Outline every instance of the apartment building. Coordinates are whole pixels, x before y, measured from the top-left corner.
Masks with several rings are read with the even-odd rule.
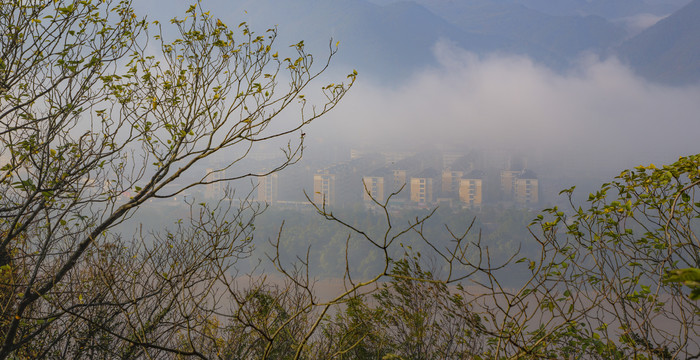
[[[514,196],[515,186],[515,181],[520,174],[521,174],[522,170],[501,170],[500,175],[500,181],[502,200],[512,200]]]
[[[327,206],[334,206],[336,202],[335,188],[336,176],[326,171],[314,175],[314,192],[313,199],[315,203],[319,205],[324,204]]]
[[[473,208],[480,208],[483,202],[483,179],[461,179],[459,182],[459,196],[460,200],[466,207]]]
[[[371,202],[373,198],[382,203],[385,199],[385,181],[384,177],[376,176],[366,176],[362,178],[363,186],[363,201],[367,202]]]
[[[433,179],[425,177],[412,177],[410,180],[410,201],[423,204],[433,203]]]
[[[445,170],[442,172],[441,193],[441,197],[457,197],[459,193],[460,187],[460,181],[465,173],[461,171],[455,171]]]
[[[261,202],[271,203],[276,203],[278,200],[279,175],[277,173],[273,173],[263,177],[258,178],[257,195],[257,200]]]
[[[224,191],[225,189],[225,181],[221,180],[225,178],[225,171],[221,170],[216,170],[212,168],[206,168],[206,174],[205,181],[211,183],[207,183],[205,187],[205,199],[222,199],[225,195]]]
[[[536,174],[529,170],[525,170],[514,180],[514,198],[515,202],[521,205],[526,206],[537,204],[539,201],[539,183]]]

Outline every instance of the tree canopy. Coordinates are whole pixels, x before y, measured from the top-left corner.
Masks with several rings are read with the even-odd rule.
[[[328,57],[320,61],[305,52],[303,41],[293,45],[290,58],[279,55],[290,51],[275,44],[276,28],[257,35],[244,22],[233,29],[195,3],[181,19],[173,19],[170,24],[148,23],[134,12],[129,1],[0,1],[0,150],[2,157],[0,181],[0,266],[3,278],[0,357],[139,357],[161,352],[205,357],[196,342],[204,336],[223,295],[215,283],[230,281],[229,268],[248,251],[253,218],[260,208],[248,202],[192,205],[192,217],[163,232],[128,235],[114,231],[115,227],[153,199],[168,199],[193,187],[240,178],[262,176],[282,169],[300,158],[304,136],[299,129],[330,111],[343,97],[356,76],[351,73],[348,84],[322,85],[325,103],[307,107],[305,95],[337,50],[331,46]],[[268,172],[233,171],[232,167],[260,143],[286,136],[289,143],[279,164]],[[296,121],[280,121],[280,115],[286,110],[299,111]],[[225,160],[212,163],[210,159],[221,154]],[[196,165],[208,164],[207,174]]]
[[[157,206],[196,187],[269,175],[295,163],[302,154],[305,126],[328,113],[343,99],[357,77],[350,73],[345,82],[318,86],[315,98],[325,99],[314,107],[306,99],[337,50],[332,44],[324,60],[306,53],[303,42],[279,47],[275,27],[258,35],[244,23],[231,28],[197,4],[168,24],[149,23],[135,14],[129,1],[0,1],[0,204],[0,358],[102,358],[300,359],[305,358],[503,359],[600,358],[668,359],[700,357],[698,309],[700,246],[696,233],[700,204],[695,195],[700,181],[700,155],[688,156],[662,168],[651,165],[627,170],[589,196],[585,204],[573,203],[573,188],[562,191],[571,207],[544,209],[532,222],[519,252],[512,244],[495,250],[478,232],[479,223],[474,218],[450,219],[439,242],[427,231],[436,211],[401,219],[388,209],[395,193],[381,201],[373,199],[372,220],[367,228],[320,203],[311,204],[319,218],[339,226],[330,243],[337,249],[323,261],[339,263],[335,294],[320,296],[317,277],[309,272],[319,260],[308,250],[291,261],[285,248],[285,221],[269,239],[268,271],[243,274],[239,263],[254,250],[257,219],[267,206],[227,189],[212,203],[187,201],[188,214],[164,229],[125,231],[117,225],[137,219],[140,207]],[[279,138],[286,140],[281,162],[265,172],[237,167],[259,144]]]

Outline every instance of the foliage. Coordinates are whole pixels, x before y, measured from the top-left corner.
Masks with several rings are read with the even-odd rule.
[[[491,255],[490,244],[468,235],[474,222],[463,232],[454,232],[452,226],[446,226],[451,241],[435,241],[426,232],[431,214],[413,223],[412,232],[422,244],[423,255],[392,261],[392,270],[383,274],[391,279],[374,292],[374,303],[365,304],[362,296],[326,326],[326,332],[352,346],[348,354],[392,358],[428,358],[453,356],[438,349],[451,343],[448,339],[471,345],[466,356],[487,359],[543,358],[656,359],[692,358],[699,355],[697,305],[679,283],[696,286],[692,274],[697,266],[699,244],[695,235],[700,203],[695,201],[695,190],[700,183],[700,156],[690,156],[659,169],[652,165],[624,171],[616,179],[589,196],[586,206],[578,206],[572,201],[573,188],[561,192],[570,199],[571,209],[546,208],[530,225],[531,241],[523,243],[527,253],[497,264]],[[389,231],[380,238],[337,218],[322,207],[318,211],[328,219],[342,224],[390,259],[389,251],[397,233]],[[448,336],[438,335],[450,325],[436,321],[445,313],[455,314],[453,309],[464,310],[459,325],[470,324],[478,333],[453,332]],[[436,278],[424,269],[426,258],[442,275]],[[514,287],[512,278],[524,275],[524,280]],[[453,308],[446,299],[463,299]],[[393,221],[387,212],[387,225]],[[386,211],[386,204],[376,203]]]
[[[393,263],[390,281],[383,283],[373,295],[371,300],[367,301],[362,297],[354,297],[350,299],[344,313],[337,314],[334,319],[329,319],[324,326],[324,336],[327,343],[326,357],[344,359],[376,359],[380,358],[423,359],[460,359],[472,357],[480,352],[483,341],[480,318],[471,312],[469,304],[458,294],[450,290],[445,283],[435,279],[431,273],[423,270],[420,264],[421,260],[419,256],[411,257],[407,256]],[[333,353],[334,349],[348,349]]]
[[[658,169],[654,164],[624,171],[613,181],[603,185],[599,191],[590,195],[586,207],[577,206],[572,202],[569,211],[553,208],[544,210],[531,225],[533,236],[540,249],[540,256],[520,258],[511,271],[526,271],[532,275],[521,287],[514,289],[503,288],[497,273],[488,272],[489,279],[475,295],[481,302],[487,325],[487,332],[491,334],[489,356],[496,358],[507,357],[557,357],[663,359],[695,357],[700,353],[698,306],[676,282],[683,280],[694,286],[691,278],[680,278],[693,271],[684,269],[697,267],[700,247],[696,234],[700,203],[694,200],[700,180],[700,155],[679,158],[677,162]],[[561,192],[571,199],[574,188]]]
[[[685,269],[676,269],[668,271],[664,280],[666,282],[677,283],[681,283],[687,286],[692,290],[689,296],[692,300],[700,300],[700,269],[696,268],[687,268]]]
[[[468,302],[458,293],[452,294],[446,284],[435,280],[432,273],[423,270],[420,264],[420,255],[411,258],[405,258],[396,262],[391,274],[392,278],[389,284],[383,284],[378,293],[374,294],[378,309],[383,311],[379,321],[388,338],[393,353],[407,359],[461,359],[471,357],[480,351],[482,340],[480,317],[471,312]]]
[[[382,309],[369,307],[363,296],[355,296],[350,298],[345,305],[345,310],[325,320],[322,329],[322,339],[317,346],[316,354],[320,357],[342,359],[380,359],[388,355],[391,350],[388,339],[385,335],[385,329],[381,327],[377,320],[383,316]]]
[[[268,175],[296,162],[302,154],[304,136],[300,129],[328,112],[342,99],[356,75],[349,75],[350,84],[331,84],[320,88],[326,102],[314,107],[306,106],[306,90],[327,67],[336,49],[321,63],[305,52],[303,42],[280,48],[275,42],[277,30],[273,28],[262,34],[253,33],[244,22],[232,29],[196,4],[189,8],[184,19],[173,19],[170,24],[147,23],[133,12],[130,1],[34,1],[0,0],[0,157],[0,266],[1,270],[0,357],[43,358],[127,358],[177,356],[206,358],[217,354],[217,324],[223,325],[250,304],[230,281],[236,262],[249,255],[255,216],[265,209],[244,199],[234,207],[231,193],[222,193],[222,201],[211,204],[189,202],[190,218],[159,232],[136,231],[131,236],[117,230],[117,225],[137,215],[138,208],[161,204],[193,187],[231,180]],[[276,138],[288,140],[283,159],[270,172],[233,171],[257,144]],[[299,110],[298,120],[283,122],[277,120],[285,110]],[[281,339],[282,332],[276,331],[265,340]]]
[[[584,208],[572,203],[573,188],[561,192],[570,199],[571,209],[546,208],[530,225],[531,239],[522,254],[504,257],[503,252],[516,251],[513,242],[495,243],[471,232],[476,220],[451,219],[437,241],[429,231],[433,212],[397,220],[389,209],[390,196],[383,202],[375,200],[371,220],[364,223],[338,216],[321,204],[311,204],[320,217],[339,226],[322,258],[307,252],[290,261],[283,222],[267,249],[274,272],[241,274],[239,263],[253,252],[256,222],[265,207],[227,189],[216,203],[187,202],[189,216],[160,231],[121,232],[117,226],[137,217],[138,208],[172,204],[169,200],[195,187],[267,175],[295,163],[302,154],[304,134],[300,129],[333,109],[354,82],[322,86],[325,104],[308,108],[306,90],[327,67],[336,50],[317,68],[301,42],[277,51],[275,28],[259,36],[243,23],[233,30],[195,3],[183,18],[170,21],[178,36],[170,40],[158,23],[149,24],[135,15],[128,1],[0,1],[0,153],[4,162],[0,166],[0,358],[275,358],[531,358],[670,359],[700,357],[698,293],[699,242],[695,232],[700,211],[695,191],[700,183],[700,155],[684,157],[662,169],[652,165],[628,170],[593,194]],[[278,138],[287,140],[283,160],[267,172],[235,168],[259,143]],[[333,263],[340,272],[337,293],[320,297],[311,271],[317,262]],[[521,216],[511,212],[492,236],[504,236]],[[275,125],[283,111],[298,109],[299,121]]]

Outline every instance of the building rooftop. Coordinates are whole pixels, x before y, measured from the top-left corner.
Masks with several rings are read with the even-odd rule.
[[[537,175],[531,170],[528,169],[524,170],[523,171],[518,177],[520,179],[537,179]]]

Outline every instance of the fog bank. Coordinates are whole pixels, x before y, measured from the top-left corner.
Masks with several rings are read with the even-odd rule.
[[[556,162],[576,163],[604,168],[625,168],[643,163],[674,161],[679,155],[700,152],[696,137],[700,130],[700,87],[677,88],[653,84],[638,77],[615,59],[601,59],[591,56],[582,57],[578,66],[564,74],[554,72],[524,57],[505,55],[478,57],[442,41],[433,48],[440,66],[428,68],[414,74],[400,85],[374,82],[360,75],[356,86],[336,110],[319,124],[314,124],[309,134],[338,141],[347,141],[359,146],[416,148],[435,145],[531,152]]]

